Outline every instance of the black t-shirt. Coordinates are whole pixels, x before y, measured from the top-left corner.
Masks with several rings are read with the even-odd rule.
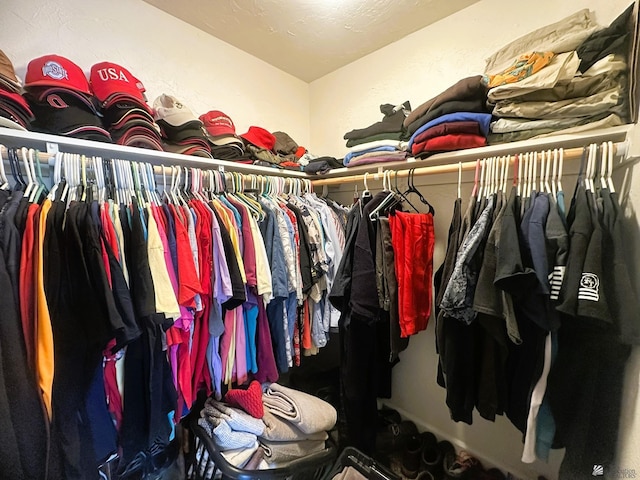
[[[359,225],[355,242],[353,262],[353,284],[356,288],[352,290],[350,304],[353,313],[370,322],[377,322],[380,308],[378,301],[376,279],[375,256],[375,244],[377,223],[370,221],[369,215],[387,196],[389,192],[379,192],[363,207],[362,218]]]
[[[609,307],[606,289],[602,283],[605,279],[603,269],[603,246],[604,234],[601,222],[602,213],[598,208],[593,194],[587,193],[587,200],[592,219],[593,231],[587,248],[578,292],[577,311],[578,316],[609,324],[613,322]],[[598,198],[598,203],[602,204],[603,200]]]
[[[576,190],[568,217],[569,222],[570,247],[565,274],[560,292],[560,304],[556,310],[571,316],[576,316],[579,292],[587,251],[593,230],[593,226],[586,193],[584,187],[581,183]]]
[[[502,218],[502,223],[498,241],[499,245],[496,261],[496,272],[494,283],[497,287],[515,296],[534,287],[537,281],[534,269],[527,263],[521,251],[520,222],[520,211],[519,200],[515,187],[513,187]]]
[[[236,257],[230,235],[217,211],[212,209],[215,215],[219,225],[224,252],[229,272],[232,289],[232,297],[221,305],[226,309],[231,310],[241,305],[246,301],[246,294],[237,258]]]
[[[346,236],[345,246],[341,260],[336,272],[329,298],[332,305],[341,312],[344,313],[348,306],[351,293],[353,258],[356,238],[359,225],[362,217],[361,212],[361,203],[357,203],[349,212],[347,218]]]
[[[629,272],[629,243],[623,240],[628,237],[625,230],[625,218],[618,210],[617,194],[603,190],[602,194],[604,201],[604,218],[608,220],[605,232],[605,241],[603,249],[603,257],[605,277],[605,288],[609,296],[610,306],[614,316],[615,325],[621,342],[632,345],[640,345],[640,322],[638,318],[640,310],[640,303],[633,287]]]

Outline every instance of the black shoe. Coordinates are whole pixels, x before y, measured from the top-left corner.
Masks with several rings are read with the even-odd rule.
[[[438,470],[441,470],[442,460],[442,454],[440,450],[436,436],[430,432],[425,432],[421,434],[423,441],[423,445],[421,455],[421,465],[423,470],[427,470],[435,476]]]
[[[384,430],[378,432],[376,436],[376,453],[380,455],[387,455],[394,452],[402,450],[405,448],[408,441],[411,437],[418,434],[417,426],[411,421],[401,421],[400,423],[388,425]]]
[[[440,454],[441,458],[440,463],[435,472],[432,472],[436,480],[443,480],[447,479],[446,473],[449,469],[455,462],[457,457],[455,448],[449,441],[443,440],[438,443],[438,450]]]
[[[410,437],[404,450],[402,456],[402,464],[401,469],[403,476],[412,479],[416,478],[420,469],[421,454],[423,446],[421,435],[415,435]]]
[[[378,410],[377,419],[377,429],[383,429],[392,424],[397,424],[401,423],[402,419],[399,413],[395,409],[384,407]]]

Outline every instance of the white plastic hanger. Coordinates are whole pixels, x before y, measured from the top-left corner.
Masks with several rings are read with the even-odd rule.
[[[546,164],[544,180],[545,187],[545,191],[547,194],[551,194],[552,192],[549,180],[550,169],[551,165],[551,150],[548,150],[547,153]]]
[[[478,201],[482,198],[484,194],[484,190],[485,172],[486,159],[483,158],[481,161],[480,178],[479,186],[478,191],[478,195],[477,197]]]
[[[539,190],[540,192],[544,192],[544,176],[546,165],[546,152],[541,150],[540,155],[540,165],[539,186]]]
[[[6,151],[8,156],[8,151],[4,145],[0,145],[0,181],[3,183],[0,185],[0,189],[6,190],[9,189],[10,185],[7,177],[6,174],[4,166],[4,160],[2,156],[2,151]]]
[[[611,193],[615,193],[615,188],[613,182],[612,176],[614,156],[614,149],[613,142],[609,140],[608,145],[607,171],[607,181],[609,189]]]
[[[557,182],[557,186],[558,192],[563,192],[562,182],[563,164],[564,149],[560,148],[559,150],[558,173]]]
[[[523,173],[524,177],[522,179],[523,186],[522,187],[522,198],[527,198],[529,193],[529,185],[530,187],[529,178],[529,154],[528,152],[523,155]]]
[[[472,192],[472,197],[476,197],[478,193],[479,185],[478,186],[479,179],[480,159],[477,159],[476,164],[474,178],[474,186]]]
[[[504,159],[504,180],[502,188],[503,194],[507,194],[508,183],[509,175],[509,169],[511,160],[511,156],[507,155]]]
[[[538,191],[538,176],[537,172],[538,166],[538,152],[533,152],[533,158],[531,161],[531,190],[529,190],[530,197],[532,193]]]
[[[609,147],[607,142],[603,142],[601,145],[602,152],[601,150],[600,174],[600,185],[602,189],[607,189],[607,182],[606,178],[609,154],[608,153]]]
[[[462,163],[463,162],[459,161],[458,168],[458,173],[457,192],[457,198],[461,198],[461,190],[462,170]]]
[[[22,158],[25,171],[27,175],[28,182],[23,197],[29,198],[30,194],[32,190],[35,186],[35,182],[33,180],[28,160],[27,151],[28,151],[26,147],[22,147],[20,150]]]

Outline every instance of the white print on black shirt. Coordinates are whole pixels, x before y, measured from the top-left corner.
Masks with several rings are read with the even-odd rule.
[[[598,276],[592,273],[583,273],[580,281],[580,285],[578,293],[578,299],[581,300],[599,301],[599,284],[600,284]]]
[[[565,266],[555,266],[552,272],[548,276],[551,291],[550,292],[550,300],[558,300],[566,268]]]

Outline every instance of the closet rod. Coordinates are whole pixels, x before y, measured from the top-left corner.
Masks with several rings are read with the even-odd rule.
[[[389,169],[397,172],[397,177],[401,178],[409,176],[409,171],[414,170],[413,175],[416,176],[451,173],[458,172],[460,166],[463,171],[473,170],[476,168],[477,160],[464,162],[420,167],[413,166],[418,165],[423,162],[413,162],[403,165],[401,169]],[[365,174],[360,174],[348,176],[333,177],[316,180],[311,180],[314,187],[320,186],[341,185],[339,184],[359,182],[365,180]],[[573,160],[581,158],[585,147],[578,147],[576,148],[563,149],[563,156],[564,160]],[[367,174],[367,180],[382,180],[382,173],[385,169],[384,164],[380,164],[377,172]],[[514,161],[516,156],[535,151],[539,153],[542,151],[552,151],[555,149],[537,150],[525,151],[507,155],[494,155],[498,158],[508,156],[510,163]],[[626,151],[626,146],[621,142],[619,143],[613,143],[615,155],[619,151]],[[479,161],[485,158],[491,158],[492,156],[478,157]]]

